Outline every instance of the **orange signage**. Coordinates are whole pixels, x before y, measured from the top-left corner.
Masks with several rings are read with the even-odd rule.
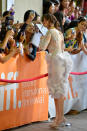
[[[8,129],[30,123],[31,122],[47,120],[48,118],[48,91],[46,83],[47,79],[47,77],[41,79],[28,82],[18,83],[11,84],[9,83],[4,83],[0,82],[0,130]],[[12,58],[7,62],[5,64],[1,64],[0,62],[0,77],[1,79],[16,80],[26,79],[36,77],[41,75],[47,73],[47,67],[46,62],[44,58],[45,56],[45,52],[38,52],[37,55],[36,59],[33,62],[29,60],[26,56],[22,56],[18,55],[17,56]]]

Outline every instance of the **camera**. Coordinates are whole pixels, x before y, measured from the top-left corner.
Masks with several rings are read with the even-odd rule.
[[[18,33],[17,37],[17,41],[21,40],[20,39],[20,36],[23,35],[24,35],[27,25],[25,22]]]

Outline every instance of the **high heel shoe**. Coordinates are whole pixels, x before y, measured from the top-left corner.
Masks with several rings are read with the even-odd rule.
[[[66,120],[65,119],[64,120],[56,121],[56,120],[51,124],[49,125],[50,127],[51,128],[57,129],[56,128],[60,127],[61,123],[62,123]]]
[[[64,117],[63,122],[58,126],[62,127],[67,126],[71,126],[72,124],[66,121],[68,120]]]
[[[60,127],[62,127],[66,126],[66,118],[64,116],[62,123],[61,122]]]

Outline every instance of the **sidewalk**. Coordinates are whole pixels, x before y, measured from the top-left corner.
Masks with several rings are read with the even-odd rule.
[[[33,123],[27,125],[12,129],[6,130],[7,131],[52,131],[56,130],[60,131],[87,131],[87,110],[83,111],[79,114],[77,115],[65,115],[66,119],[67,117],[67,122],[70,123],[72,123],[72,126],[70,126],[60,127],[59,130],[57,129],[50,129],[49,127],[50,121],[39,122]]]

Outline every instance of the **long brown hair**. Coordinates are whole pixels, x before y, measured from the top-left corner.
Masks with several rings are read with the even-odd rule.
[[[43,21],[45,18],[48,22],[49,20],[49,24],[54,24],[54,27],[59,30],[60,30],[60,25],[55,16],[49,13],[47,15],[46,13],[43,17]]]

